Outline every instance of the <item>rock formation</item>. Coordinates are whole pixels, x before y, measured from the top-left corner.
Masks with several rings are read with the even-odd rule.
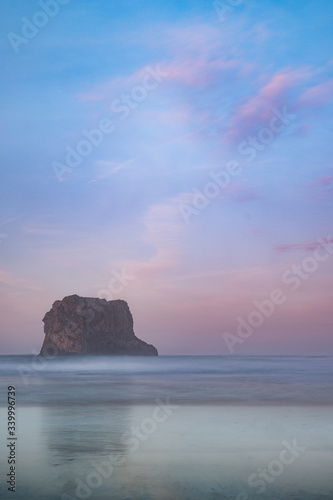
[[[50,311],[43,317],[45,337],[40,354],[45,356],[52,355],[83,354],[122,355],[158,355],[156,348],[136,337],[133,330],[133,319],[127,303],[122,300],[116,300],[108,301],[104,299],[79,297],[78,295],[71,295],[55,302]]]

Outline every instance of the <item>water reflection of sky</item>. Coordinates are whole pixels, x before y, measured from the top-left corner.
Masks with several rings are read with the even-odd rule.
[[[68,361],[49,366],[47,370],[32,377],[27,385],[17,373],[14,361],[0,368],[1,401],[5,402],[7,383],[16,385],[18,421],[18,465],[17,500],[73,500],[79,480],[84,482],[96,470],[95,465],[120,456],[124,457],[124,463],[115,465],[110,477],[105,478],[89,498],[96,500],[171,500],[204,500],[220,500],[221,495],[235,499],[251,473],[266,466],[279,455],[284,440],[306,446],[306,452],[274,484],[275,492],[267,490],[261,499],[284,498],[279,487],[305,500],[313,500],[297,490],[324,492],[332,488],[331,471],[333,467],[333,422],[328,387],[333,367],[324,359],[235,360],[228,374],[220,359],[193,358],[184,360],[183,367],[178,359],[160,359],[160,366],[153,360],[131,360],[116,360],[109,371],[110,360],[102,360],[101,367],[93,360],[77,364],[78,374]],[[171,405],[178,405],[167,418],[154,424],[152,432],[146,432],[133,449],[134,432],[153,417],[157,398],[165,403],[170,398]],[[7,470],[5,435],[1,435],[0,459],[1,499],[9,499],[5,483]],[[1,430],[6,428],[6,406],[0,408]],[[297,373],[296,380],[290,380],[294,369]],[[269,375],[267,369],[270,362],[272,368]]]
[[[79,479],[86,484],[88,475],[96,471],[94,465],[109,461],[111,457],[122,455],[125,459],[121,466],[115,466],[111,475],[95,490],[92,498],[102,500],[109,498],[151,500],[167,499],[167,491],[174,499],[183,499],[186,492],[191,494],[193,499],[200,498],[212,499],[211,491],[231,493],[237,484],[244,486],[250,473],[265,465],[279,456],[283,440],[292,443],[295,438],[306,450],[275,486],[286,488],[291,480],[300,487],[307,483],[309,488],[319,488],[323,491],[330,487],[330,476],[327,471],[333,464],[333,427],[330,408],[279,407],[205,406],[181,406],[164,422],[158,423],[152,434],[145,434],[135,451],[126,445],[133,429],[139,428],[143,421],[152,416],[155,405],[91,405],[83,404],[74,406],[23,407],[20,412],[18,483],[20,487],[17,498],[52,500],[66,493],[74,497]],[[303,475],[306,470],[309,478]]]

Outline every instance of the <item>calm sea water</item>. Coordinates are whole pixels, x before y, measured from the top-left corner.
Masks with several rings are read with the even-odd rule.
[[[251,498],[274,499],[333,499],[333,359],[329,357],[219,357],[194,356],[126,357],[69,357],[50,360],[29,356],[0,356],[0,498],[33,499],[87,499],[144,500],[227,499],[246,500]],[[8,385],[16,388],[16,420],[17,425],[15,493],[8,491],[7,391]],[[288,464],[280,461],[282,456],[289,456]]]

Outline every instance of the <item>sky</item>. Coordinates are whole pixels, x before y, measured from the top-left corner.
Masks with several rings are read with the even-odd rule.
[[[333,243],[332,213],[333,73],[332,36],[333,3],[329,0],[229,0],[214,2],[203,0],[150,0],[117,2],[108,0],[2,0],[0,17],[1,91],[0,302],[0,354],[38,353],[44,338],[42,318],[55,301],[70,295],[126,300],[133,315],[135,335],[156,346],[161,355],[203,354],[212,355],[332,355]]]

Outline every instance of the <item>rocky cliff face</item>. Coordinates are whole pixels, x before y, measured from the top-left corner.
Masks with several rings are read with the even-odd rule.
[[[93,298],[84,298],[77,295],[71,295],[55,302],[50,311],[43,317],[45,337],[40,355],[90,354],[119,355],[158,355],[156,348],[136,337],[133,330],[133,319],[127,303],[122,300],[107,301],[103,299]]]

